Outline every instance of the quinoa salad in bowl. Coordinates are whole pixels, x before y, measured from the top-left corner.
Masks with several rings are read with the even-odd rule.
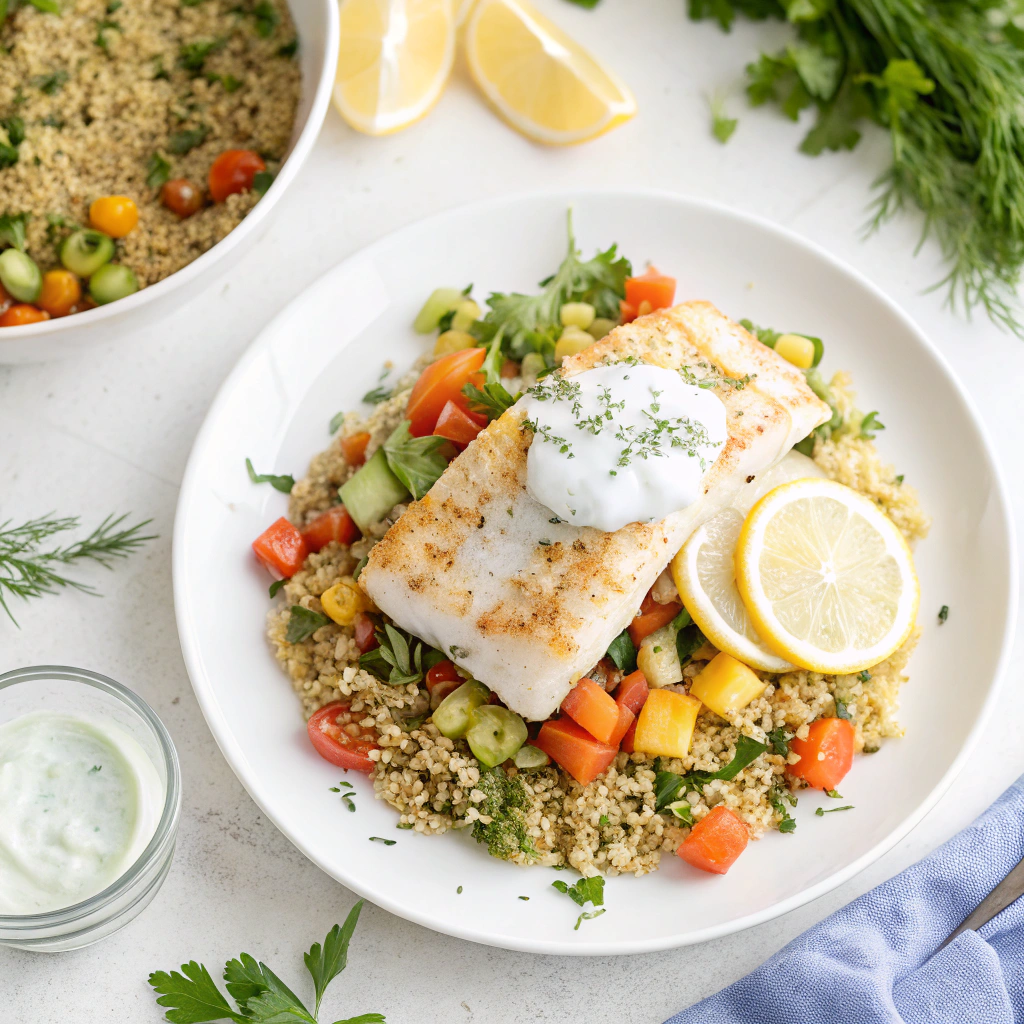
[[[676,281],[652,267],[640,274],[614,246],[584,261],[570,233],[569,254],[536,295],[494,293],[479,303],[470,287],[437,288],[416,318],[415,329],[429,340],[413,368],[386,367],[366,398],[371,414],[341,409],[330,425],[334,439],[300,480],[247,467],[251,481],[289,493],[288,515],[269,525],[252,549],[273,576],[266,636],[301,703],[312,746],[349,778],[365,772],[377,797],[395,809],[397,828],[430,834],[465,829],[494,856],[525,866],[571,867],[585,877],[651,873],[667,853],[702,871],[722,875],[766,831],[795,832],[791,809],[809,786],[831,798],[819,813],[848,810],[837,787],[863,756],[900,734],[897,699],[917,637],[918,584],[909,547],[926,536],[929,524],[912,486],[875,448],[883,414],[859,411],[851,379],[839,368],[825,378],[821,339],[732,321],[707,301],[676,302]],[[569,894],[599,907],[599,890]]]

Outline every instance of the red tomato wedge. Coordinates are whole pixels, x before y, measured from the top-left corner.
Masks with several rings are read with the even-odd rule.
[[[339,443],[344,458],[351,466],[360,466],[365,462],[367,445],[370,439],[370,433],[363,431],[340,438]]]
[[[624,735],[620,744],[620,749],[626,753],[633,753],[635,750],[634,741],[637,724],[636,718],[634,720]]]
[[[670,622],[678,615],[682,608],[681,603],[659,604],[648,594],[643,603],[640,612],[630,623],[628,627],[629,633],[634,645],[638,647],[644,638]]]
[[[301,532],[309,550],[314,552],[319,551],[333,541],[346,545],[350,544],[360,536],[360,531],[343,505],[337,505],[323,513],[306,526]]]
[[[792,776],[803,779],[813,788],[824,790],[834,790],[853,766],[855,731],[850,721],[838,718],[822,718],[810,724],[807,738],[790,740],[790,750],[800,755],[801,760],[786,767],[786,771]]]
[[[406,411],[406,416],[410,421],[410,432],[412,436],[425,436],[431,434],[445,405],[451,400],[460,405],[464,400],[462,389],[482,366],[486,353],[485,348],[471,348],[457,351],[443,357],[426,367],[412,389]]]
[[[561,710],[596,739],[607,744],[618,743],[628,725],[628,721],[617,737],[613,739],[619,725],[620,718],[619,714],[620,706],[616,704],[615,700],[591,679],[584,677],[579,680],[562,702]]]
[[[636,319],[638,314],[637,307],[625,300],[620,300],[619,304],[620,310],[620,321],[624,324],[629,323]]]
[[[273,573],[281,578],[290,578],[301,568],[309,552],[306,540],[297,528],[283,516],[269,526],[253,543],[252,547],[259,560]]]
[[[308,720],[308,733],[314,749],[326,760],[339,767],[368,773],[372,771],[374,763],[368,756],[370,751],[379,748],[377,733],[372,727],[365,727],[358,723],[366,716],[364,712],[352,713],[348,704],[336,702],[322,707]]]
[[[449,400],[443,408],[433,431],[434,435],[442,437],[461,445],[468,445],[480,432],[487,424],[486,418],[466,411],[461,408],[453,401]]]
[[[614,692],[614,698],[617,703],[626,707],[636,716],[642,708],[649,694],[649,686],[643,672],[637,670],[624,678]]]
[[[262,158],[257,152],[250,150],[231,149],[221,153],[214,161],[210,168],[208,179],[209,192],[215,202],[222,203],[229,195],[252,190],[255,175],[266,170],[266,166]]]
[[[625,284],[625,302],[636,310],[636,315],[644,315],[649,312],[669,307],[673,305],[676,288],[676,280],[657,271],[654,267],[650,267],[643,275],[626,279]]]
[[[425,675],[425,684],[431,699],[431,707],[436,707],[442,700],[466,681],[458,672],[455,665],[450,661],[446,660],[438,663],[429,668]]]
[[[555,761],[582,785],[587,785],[607,769],[618,752],[617,747],[600,742],[569,718],[565,717],[544,722],[536,739],[531,742]]]
[[[690,833],[677,849],[677,855],[691,865],[704,871],[717,874],[725,874],[745,849],[749,841],[749,830],[747,825],[731,810],[720,804],[713,808],[701,821],[694,825]]]
[[[380,646],[375,634],[376,624],[372,618],[363,612],[357,612],[354,621],[354,638],[360,652],[365,653]]]

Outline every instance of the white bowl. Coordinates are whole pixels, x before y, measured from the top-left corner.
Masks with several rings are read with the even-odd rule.
[[[154,320],[212,285],[264,232],[275,205],[296,176],[314,144],[328,107],[336,70],[338,49],[338,17],[336,0],[288,0],[300,44],[298,56],[302,74],[302,87],[289,154],[267,193],[234,230],[199,258],[165,279],[119,301],[70,316],[24,326],[0,328],[0,364],[38,363],[76,353],[94,344],[107,343]]]
[[[225,756],[253,798],[300,850],[332,876],[382,907],[423,925],[475,941],[542,953],[604,954],[648,951],[706,940],[763,922],[826,892],[875,860],[920,821],[962,767],[998,700],[998,680],[1009,653],[1017,596],[1014,539],[1006,494],[985,432],[968,399],[942,359],[907,317],[867,281],[811,244],[775,226],[710,204],[649,192],[560,193],[503,199],[445,213],[386,237],[327,273],[265,328],[224,384],[196,441],[183,482],[175,525],[173,567],[177,619],[185,661],[205,716]],[[857,760],[841,791],[855,811],[815,817],[816,795],[801,795],[794,835],[771,834],[751,846],[724,878],[701,874],[669,855],[654,876],[610,878],[606,887],[607,914],[572,930],[579,909],[550,886],[553,879],[572,875],[495,861],[465,833],[430,838],[395,829],[397,817],[354,772],[357,812],[348,814],[329,790],[342,776],[311,749],[295,696],[267,646],[263,630],[269,580],[248,546],[286,507],[285,495],[247,481],[246,456],[264,473],[301,473],[329,440],[328,420],[374,386],[385,358],[405,369],[429,342],[411,331],[412,318],[434,286],[474,283],[476,292],[532,290],[565,253],[565,210],[572,204],[580,246],[587,256],[615,241],[640,267],[647,259],[679,279],[680,298],[708,298],[732,316],[825,339],[824,371],[850,370],[864,410],[878,409],[887,428],[877,443],[919,492],[935,526],[915,554],[922,587],[922,641],[911,663],[901,716],[908,734]],[[952,609],[941,627],[936,614],[944,603]],[[369,836],[395,838],[394,847],[369,841]]]

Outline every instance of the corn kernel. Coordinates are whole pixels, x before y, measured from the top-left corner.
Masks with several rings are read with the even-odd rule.
[[[353,624],[356,614],[366,609],[366,603],[354,580],[350,578],[345,578],[331,587],[321,595],[320,600],[324,613],[336,623],[343,626],[349,626]]]
[[[778,338],[774,347],[777,354],[781,356],[795,366],[801,369],[810,369],[813,363],[815,351],[815,347],[812,341],[802,336],[794,334],[783,334]]]
[[[702,703],[694,697],[669,690],[652,690],[637,719],[634,741],[634,750],[656,756],[684,758],[689,753],[694,727]]]
[[[575,326],[585,330],[593,323],[596,315],[595,308],[590,303],[582,302],[570,302],[562,305],[560,309],[560,319],[563,326]]]
[[[726,717],[746,707],[764,691],[766,684],[746,665],[722,651],[712,659],[691,683],[690,692],[708,707],[722,717]]]
[[[588,333],[575,326],[571,326],[564,329],[555,347],[555,358],[557,363],[565,358],[576,354],[595,343],[593,337]]]
[[[451,323],[451,328],[460,331],[467,331],[481,317],[481,307],[473,299],[464,299],[456,308]]]
[[[587,330],[595,340],[599,340],[606,336],[613,329],[618,325],[616,321],[605,318],[595,318],[589,326]]]
[[[447,355],[451,353],[476,346],[478,341],[466,331],[453,329],[446,331],[439,335],[434,347],[434,356],[440,356]]]

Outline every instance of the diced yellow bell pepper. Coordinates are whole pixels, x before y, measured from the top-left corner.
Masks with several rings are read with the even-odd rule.
[[[343,626],[351,626],[358,612],[366,610],[366,602],[355,581],[350,578],[345,578],[332,586],[320,596],[320,600],[324,613],[336,623]]]
[[[594,306],[585,302],[570,302],[562,305],[560,309],[560,320],[563,326],[575,326],[586,331],[594,321],[596,314]]]
[[[556,362],[560,363],[562,359],[572,356],[594,344],[594,338],[587,332],[575,326],[570,326],[564,328],[556,344],[554,353]]]
[[[815,351],[815,346],[808,338],[795,334],[784,334],[777,338],[774,348],[777,354],[781,356],[792,364],[801,369],[810,369],[813,363]]]
[[[618,325],[616,321],[605,318],[595,318],[591,324],[586,329],[596,340],[600,340]]]
[[[689,751],[696,720],[701,707],[700,701],[694,697],[669,690],[652,690],[642,708],[637,721],[634,739],[634,750],[655,756],[684,757]]]
[[[670,623],[644,638],[637,653],[637,666],[644,674],[650,687],[658,688],[683,681],[683,675],[676,644],[676,631]]]
[[[725,718],[747,706],[764,691],[766,684],[748,666],[722,651],[713,658],[693,680],[689,691],[708,707]]]
[[[438,357],[469,348],[477,346],[478,342],[472,335],[465,331],[451,329],[440,334],[435,342],[434,355]]]
[[[481,316],[481,308],[473,299],[464,299],[456,308],[451,323],[451,328],[458,331],[468,332],[470,328]]]

